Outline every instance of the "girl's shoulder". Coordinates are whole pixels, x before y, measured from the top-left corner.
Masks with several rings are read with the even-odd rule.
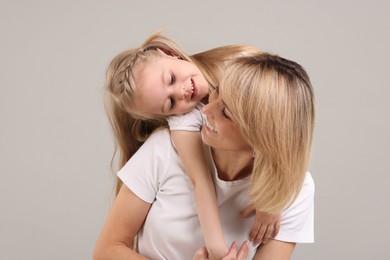
[[[181,115],[177,115],[171,116],[167,119],[169,127],[171,131],[179,131],[181,130],[186,131],[199,132],[203,123],[203,116],[201,110],[204,105],[203,103],[198,103],[198,105],[191,111],[185,114]]]

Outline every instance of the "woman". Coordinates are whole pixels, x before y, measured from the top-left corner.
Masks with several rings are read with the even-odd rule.
[[[247,239],[254,217],[242,218],[237,214],[251,201],[261,209],[272,212],[283,209],[280,230],[278,236],[264,244],[249,244],[248,259],[289,259],[296,243],[313,242],[313,207],[314,185],[310,173],[306,172],[309,158],[314,122],[314,97],[309,78],[303,68],[298,64],[270,54],[257,54],[237,59],[227,70],[219,88],[210,95],[209,102],[203,109],[205,119],[202,135],[204,142],[211,147],[207,150],[213,175],[226,242],[230,244],[234,241],[243,241]],[[96,246],[94,255],[96,259],[130,258],[135,259],[191,259],[198,248],[203,246],[202,236],[194,204],[193,189],[170,139],[169,130],[160,130],[153,133],[144,144],[117,174],[124,183],[115,201]],[[130,248],[135,235],[139,235],[136,250]]]

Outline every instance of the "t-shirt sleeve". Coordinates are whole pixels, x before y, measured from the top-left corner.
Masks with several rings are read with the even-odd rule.
[[[138,197],[148,203],[152,203],[153,202],[166,174],[171,155],[169,147],[170,137],[168,130],[162,130],[152,135],[139,149],[122,168],[118,171],[117,175],[128,188]]]
[[[203,118],[202,116],[201,109],[204,105],[200,102],[193,110],[188,113],[182,115],[172,116],[169,117],[168,120],[169,127],[171,131],[175,131],[179,130],[196,132],[200,131],[201,128],[203,123]]]
[[[278,234],[275,239],[287,242],[304,243],[314,243],[314,198],[315,186],[311,175],[308,171],[305,178],[304,183],[300,192],[296,199],[291,206],[283,211],[281,217],[281,225],[280,230]]]

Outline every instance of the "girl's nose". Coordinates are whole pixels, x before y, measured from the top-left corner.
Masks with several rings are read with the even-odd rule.
[[[184,86],[178,86],[175,91],[174,95],[175,99],[179,100],[179,101],[183,100],[187,100],[191,98],[191,91],[187,88]]]

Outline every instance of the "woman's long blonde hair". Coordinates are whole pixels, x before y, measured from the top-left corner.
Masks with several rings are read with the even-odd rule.
[[[137,48],[132,48],[124,51],[117,55],[110,63],[106,73],[105,96],[105,106],[107,115],[111,124],[115,140],[115,149],[112,162],[112,168],[115,173],[116,169],[113,165],[115,154],[118,153],[119,157],[118,168],[121,168],[131,157],[154,130],[161,127],[166,127],[166,123],[165,118],[158,118],[147,115],[140,114],[133,102],[135,89],[133,73],[135,68],[141,64],[145,65],[152,58],[158,57],[162,55],[160,51],[162,51],[169,55],[177,56],[184,60],[191,62],[198,66],[208,82],[210,90],[214,88],[218,85],[221,78],[228,63],[235,58],[244,56],[259,52],[255,47],[248,45],[232,45],[216,48],[190,56],[188,56],[180,46],[170,38],[160,33],[154,33]],[[117,195],[122,184],[118,177],[115,190]]]
[[[254,163],[251,184],[250,195],[256,207],[263,211],[272,213],[279,212],[293,202],[300,190],[303,183],[308,166],[314,127],[315,111],[313,89],[309,78],[303,67],[296,63],[271,54],[263,53],[254,56],[237,59],[228,69],[221,85],[220,92],[226,104],[240,128],[244,136],[254,148]]]

